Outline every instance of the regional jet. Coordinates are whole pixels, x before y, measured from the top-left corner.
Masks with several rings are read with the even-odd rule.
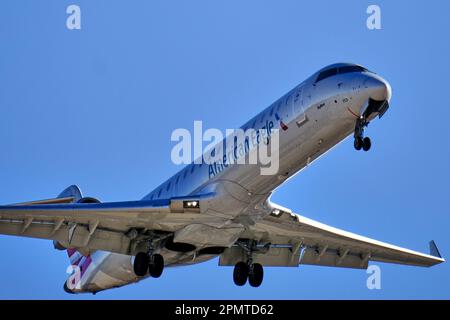
[[[139,201],[115,202],[103,203],[93,197],[84,197],[77,186],[70,186],[55,198],[0,206],[0,234],[53,240],[54,249],[66,250],[74,270],[63,286],[68,293],[92,293],[133,283],[150,277],[157,278],[161,276],[165,267],[183,266],[200,263],[218,257],[219,266],[233,266],[233,282],[238,286],[258,287],[263,283],[264,267],[276,266],[293,267],[308,265],[366,269],[370,261],[428,267],[444,262],[434,242],[430,241],[430,254],[424,254],[341,230],[309,219],[271,201],[273,191],[347,137],[353,136],[355,149],[367,151],[371,148],[371,139],[365,135],[367,125],[377,118],[382,118],[388,109],[392,93],[388,81],[358,64],[340,63],[323,68],[294,88],[241,127],[266,130],[269,122],[271,130],[278,129],[279,149],[279,169],[276,175],[262,175],[257,165],[242,164],[214,166],[194,162],[186,166]]]

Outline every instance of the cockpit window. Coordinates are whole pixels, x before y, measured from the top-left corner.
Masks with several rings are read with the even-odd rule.
[[[317,83],[323,80],[336,75],[339,74],[351,73],[356,72],[367,72],[368,70],[363,67],[355,65],[351,65],[347,66],[343,66],[339,68],[333,68],[322,71],[317,78],[316,82],[314,83]]]
[[[347,73],[360,72],[365,72],[368,70],[360,66],[345,66],[340,68],[339,69],[338,73],[341,74]]]
[[[321,81],[325,79],[333,76],[337,74],[338,73],[338,69],[337,68],[333,68],[324,71],[320,73],[316,81],[316,83]]]

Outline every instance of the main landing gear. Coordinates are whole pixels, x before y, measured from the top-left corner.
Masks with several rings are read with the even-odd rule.
[[[164,260],[162,255],[158,254],[150,254],[143,252],[139,252],[135,257],[133,267],[135,274],[140,277],[145,276],[149,271],[150,276],[154,278],[158,278],[162,275],[164,267]]]
[[[258,263],[252,263],[238,262],[234,268],[233,277],[234,283],[238,286],[244,286],[248,280],[250,286],[255,287],[259,287],[263,281],[264,273],[262,265]]]
[[[371,147],[371,141],[369,137],[364,137],[364,127],[367,127],[368,123],[364,117],[361,117],[361,118],[357,120],[355,128],[354,139],[354,148],[359,151],[359,150],[363,149],[365,151],[369,151]]]
[[[256,243],[254,241],[250,241],[246,244],[240,244],[242,248],[246,251],[247,255],[247,263],[243,262],[239,262],[235,265],[233,273],[233,277],[234,283],[238,286],[244,286],[248,280],[250,286],[254,287],[258,287],[262,284],[264,276],[264,272],[262,264],[257,263],[253,263],[252,254],[256,247]]]

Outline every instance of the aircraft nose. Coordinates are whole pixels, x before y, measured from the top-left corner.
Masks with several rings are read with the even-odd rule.
[[[390,101],[392,94],[392,90],[390,84],[384,79],[376,75],[369,75],[364,81],[364,85],[367,90],[369,95],[373,100],[380,101]]]

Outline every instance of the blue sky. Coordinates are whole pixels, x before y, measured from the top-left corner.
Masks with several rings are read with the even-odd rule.
[[[346,61],[362,64],[386,78],[394,88],[391,108],[383,119],[371,124],[367,132],[374,142],[370,153],[355,152],[350,138],[278,190],[272,200],[308,217],[343,229],[427,253],[429,239],[435,239],[442,254],[450,256],[449,137],[450,98],[448,94],[450,7],[449,1],[295,1],[227,0],[90,1],[74,0],[29,1],[3,0],[0,13],[0,200],[3,204],[52,197],[71,184],[78,184],[86,195],[109,201],[139,199],[179,169],[170,161],[170,133],[177,128],[192,128],[194,120],[203,120],[206,127],[231,128],[239,126],[321,67],[334,62]],[[266,268],[265,281],[259,289],[234,287],[231,268],[217,267],[217,260],[194,266],[166,270],[162,278],[93,295],[69,296],[62,289],[68,263],[65,253],[54,250],[50,241],[0,236],[0,298],[75,299],[340,299],[449,298],[450,267],[448,263],[428,269],[382,264],[382,290],[367,290],[365,271],[305,266],[297,268]],[[366,7],[374,3],[381,6],[383,30],[371,31],[366,28]],[[66,7],[71,4],[80,5],[82,14],[82,29],[69,31],[66,27]]]

